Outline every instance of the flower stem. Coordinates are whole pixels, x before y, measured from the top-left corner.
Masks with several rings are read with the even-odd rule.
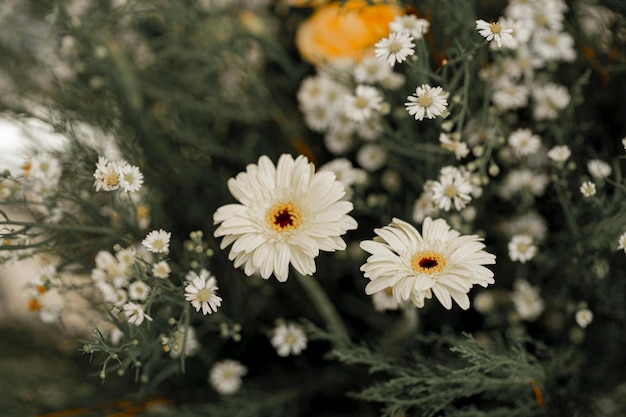
[[[329,331],[333,334],[336,344],[342,346],[346,345],[349,341],[348,334],[339,314],[325,292],[314,277],[310,276],[305,276],[296,272],[296,275],[300,283],[317,309],[327,326]]]

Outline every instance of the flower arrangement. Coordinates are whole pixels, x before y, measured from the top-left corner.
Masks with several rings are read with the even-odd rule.
[[[0,254],[3,264],[36,257],[43,267],[27,284],[30,310],[51,325],[62,323],[75,307],[49,302],[50,293],[77,296],[83,301],[81,347],[106,385],[130,380],[137,387],[134,402],[159,395],[171,399],[156,415],[310,415],[463,416],[624,415],[625,325],[626,184],[622,176],[626,154],[625,93],[626,9],[611,2],[548,0],[391,2],[184,1],[57,1],[51,9],[23,6],[0,14],[8,31],[20,21],[38,22],[47,37],[26,50],[19,43],[2,47],[16,60],[1,64],[4,114],[18,120],[36,117],[67,137],[65,149],[32,152],[18,168],[4,170],[0,179]]]

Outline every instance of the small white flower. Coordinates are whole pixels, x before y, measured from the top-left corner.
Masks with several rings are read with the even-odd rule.
[[[96,169],[93,175],[95,179],[94,185],[97,191],[103,190],[106,191],[112,191],[118,189],[120,186],[120,173],[119,164],[115,162],[109,162],[106,157],[100,156],[96,165]]]
[[[521,319],[528,321],[534,321],[540,316],[544,309],[544,302],[540,296],[538,288],[532,286],[525,280],[517,280],[514,285],[514,291],[511,296],[511,298],[518,313]]]
[[[432,119],[442,114],[446,109],[448,104],[447,101],[448,93],[443,90],[442,87],[432,87],[426,83],[416,88],[416,92],[406,98],[409,101],[404,103],[409,114],[414,116],[416,120],[422,120],[425,118]]]
[[[532,89],[531,93],[534,100],[533,114],[534,120],[555,120],[559,115],[559,111],[567,107],[571,100],[568,90],[563,86],[552,83],[549,83]]]
[[[626,137],[624,137],[621,141],[622,145],[626,151]]]
[[[595,183],[594,183],[590,181],[585,181],[581,184],[580,189],[580,191],[583,196],[587,198],[594,196],[596,193],[596,188]]]
[[[563,163],[571,156],[571,152],[568,146],[564,145],[553,146],[547,153],[547,156],[552,160],[559,163]]]
[[[546,61],[561,61],[572,62],[576,57],[576,51],[574,47],[574,39],[569,33],[553,30],[543,29],[535,32],[532,38],[531,46],[538,56]]]
[[[144,178],[138,167],[129,164],[124,162],[121,167],[119,174],[119,183],[122,190],[129,192],[135,192],[140,190],[142,186]]]
[[[414,38],[409,33],[403,32],[391,32],[387,38],[384,38],[375,44],[375,55],[381,60],[386,62],[393,67],[396,62],[399,63],[404,62],[408,56],[414,55],[415,51],[414,50],[415,45],[413,42]]]
[[[495,300],[493,294],[488,291],[482,291],[475,296],[473,300],[473,305],[475,310],[483,314],[488,313],[493,310],[495,304]]]
[[[409,33],[415,39],[420,39],[428,32],[430,24],[427,20],[419,18],[412,14],[407,14],[396,16],[393,21],[388,25],[391,32]]]
[[[375,171],[383,167],[387,160],[387,152],[386,148],[379,144],[371,143],[363,146],[359,149],[356,155],[356,162],[364,169],[370,172]]]
[[[154,264],[152,268],[152,272],[155,277],[164,279],[168,277],[171,271],[169,264],[165,261],[161,261],[155,264]]]
[[[216,284],[216,278],[213,276],[209,276],[208,279],[204,276],[196,276],[185,288],[185,299],[191,302],[192,306],[198,311],[202,310],[203,315],[210,314],[217,311],[217,309],[221,306],[222,298],[216,295],[218,288]]]
[[[508,250],[509,256],[512,261],[518,261],[524,263],[532,259],[536,255],[537,251],[537,247],[533,243],[532,237],[525,235],[514,235],[508,245]]]
[[[357,122],[362,122],[374,116],[381,110],[383,102],[383,98],[378,89],[374,87],[365,85],[357,85],[354,95],[348,94],[344,95],[345,114],[351,119]]]
[[[128,320],[129,323],[139,326],[143,323],[144,319],[151,321],[153,320],[149,315],[145,314],[144,308],[142,305],[132,302],[128,302],[123,305],[123,311]]]
[[[171,338],[166,338],[164,346],[164,350],[169,349],[170,357],[175,359],[179,357],[184,345],[184,352],[186,357],[190,357],[195,355],[200,350],[201,346],[196,336],[195,329],[189,325],[185,330],[181,327],[177,328],[173,333]]]
[[[382,61],[375,56],[369,55],[363,58],[354,68],[354,77],[357,83],[372,83],[380,82],[388,78],[392,72],[391,68],[386,62]]]
[[[138,280],[131,283],[128,288],[128,295],[130,299],[142,301],[148,297],[151,287],[144,282]]]
[[[483,37],[489,42],[493,41],[500,48],[503,46],[508,47],[515,46],[516,43],[512,35],[513,29],[506,26],[505,18],[500,18],[498,22],[493,22],[489,23],[481,19],[476,21],[476,28]]]
[[[441,169],[438,181],[433,181],[430,185],[431,198],[434,204],[440,209],[446,211],[450,211],[453,207],[458,211],[463,210],[472,199],[471,194],[473,189],[468,176],[463,172],[457,168],[452,166],[446,166]]]
[[[536,153],[541,147],[541,139],[536,135],[532,133],[530,129],[517,129],[510,134],[508,138],[508,143],[513,149],[516,154],[524,156]]]
[[[587,162],[587,169],[594,179],[601,181],[608,177],[611,174],[612,170],[611,166],[607,163],[598,159],[594,159]]]
[[[448,134],[444,133],[440,133],[439,140],[441,142],[441,146],[446,149],[454,153],[457,160],[460,160],[466,157],[469,153],[469,149],[466,143],[458,140],[452,140]]]
[[[619,237],[618,242],[617,250],[624,250],[625,254],[626,252],[626,232],[625,232]]]
[[[593,312],[586,308],[584,308],[579,310],[575,313],[575,318],[576,322],[581,328],[585,329],[593,320]]]
[[[212,387],[219,393],[225,395],[231,395],[237,392],[240,388],[242,384],[242,378],[247,372],[247,368],[237,361],[228,359],[214,364],[209,375],[209,381]]]
[[[292,323],[287,324],[283,323],[279,325],[273,330],[273,334],[271,338],[271,344],[276,350],[279,356],[285,357],[291,354],[294,355],[299,355],[307,346],[307,336],[300,326]]]
[[[153,230],[146,236],[142,242],[142,245],[149,251],[153,253],[167,253],[169,250],[169,245],[171,237],[171,233],[161,229],[159,230]]]

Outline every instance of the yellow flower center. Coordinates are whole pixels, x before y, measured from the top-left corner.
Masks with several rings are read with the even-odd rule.
[[[392,296],[393,294],[393,287],[388,287],[384,290],[387,296]]]
[[[109,188],[117,186],[119,182],[119,176],[116,172],[111,172],[105,175],[104,182],[106,188]]]
[[[448,185],[445,189],[444,193],[445,193],[446,196],[450,198],[454,198],[457,197],[457,190],[455,186],[453,185]]]
[[[416,253],[411,260],[411,266],[414,271],[418,273],[422,273],[431,275],[442,271],[446,264],[446,259],[442,254],[432,251],[427,250]]]
[[[300,227],[302,216],[300,212],[293,203],[289,202],[281,203],[276,204],[268,210],[266,217],[267,222],[274,231],[281,233],[287,231],[294,230]]]
[[[426,108],[430,106],[433,102],[433,98],[428,95],[423,95],[418,98],[418,104],[422,107]]]
[[[497,35],[501,34],[501,31],[502,29],[499,23],[495,22],[491,22],[490,27],[492,33]]]
[[[210,300],[212,296],[212,292],[208,289],[204,288],[204,289],[199,290],[197,294],[196,299],[201,302],[207,302]]]

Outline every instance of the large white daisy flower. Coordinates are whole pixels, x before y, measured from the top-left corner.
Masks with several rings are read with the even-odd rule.
[[[244,266],[244,272],[248,275],[259,273],[265,279],[274,274],[279,281],[284,282],[288,277],[290,264],[303,275],[312,275],[316,269],[314,259],[321,251],[345,250],[346,244],[340,236],[357,227],[356,221],[347,215],[353,208],[352,202],[342,200],[346,190],[332,172],[315,172],[315,167],[302,155],[295,158],[284,153],[275,166],[267,156],[260,157],[257,164],[248,164],[247,169],[228,181],[229,191],[242,204],[229,204],[218,208],[214,215],[214,223],[220,225],[215,232],[215,237],[223,237],[221,244],[222,249],[232,244],[229,256],[236,267]]]
[[[394,298],[399,302],[410,300],[418,307],[423,307],[425,299],[430,299],[433,293],[445,308],[451,309],[453,299],[462,309],[469,309],[470,302],[467,294],[474,284],[484,286],[494,283],[493,272],[482,265],[495,263],[495,256],[483,250],[485,246],[477,235],[462,235],[449,227],[445,220],[426,217],[423,223],[421,235],[410,223],[394,218],[391,223],[383,228],[374,230],[377,236],[375,240],[363,241],[360,245],[362,249],[371,254],[361,269],[370,281],[365,289],[366,294],[371,295],[391,287]]]

